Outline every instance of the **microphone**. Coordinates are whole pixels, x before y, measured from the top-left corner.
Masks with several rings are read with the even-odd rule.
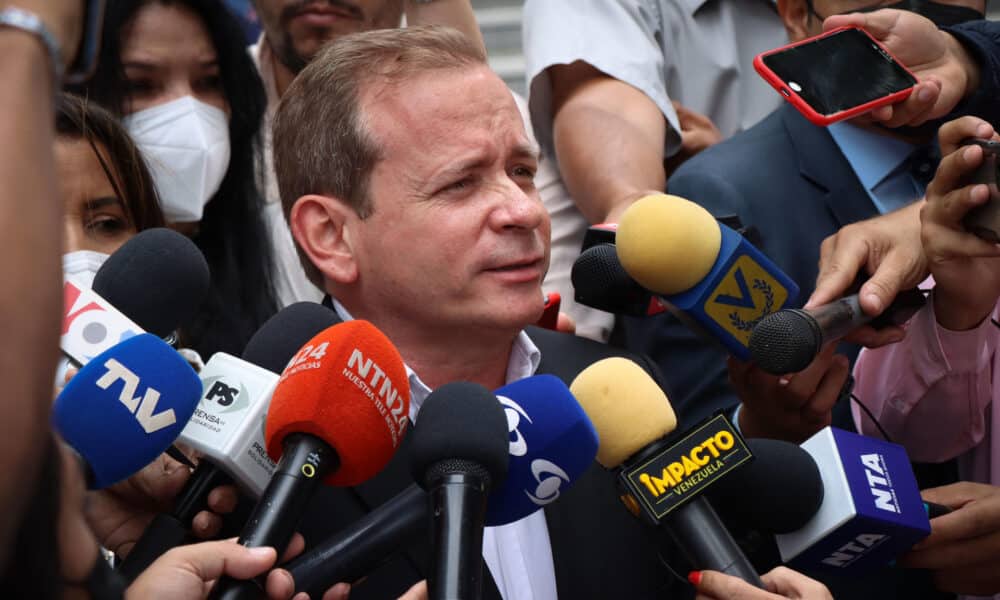
[[[272,546],[283,552],[294,532],[299,518],[320,482],[330,485],[354,486],[372,477],[386,465],[398,447],[408,422],[409,390],[407,375],[401,356],[385,335],[367,321],[357,320],[331,326],[307,342],[290,361],[273,392],[265,426],[265,440],[268,453],[278,463],[274,474],[250,516],[238,542],[246,546]],[[212,598],[256,598],[262,590],[256,582],[238,581],[223,577],[213,591]]]
[[[571,280],[575,293],[574,299],[581,304],[617,315],[642,317],[654,315],[667,310],[656,296],[638,284],[625,270],[618,259],[615,243],[617,224],[601,224],[590,227],[585,234],[582,252],[574,262],[571,271]]]
[[[826,343],[839,339],[851,331],[868,323],[877,328],[905,323],[925,302],[925,296],[917,289],[911,289],[898,294],[883,314],[877,317],[869,316],[862,311],[858,294],[844,297],[822,306],[810,309],[784,309],[764,317],[754,328],[749,339],[749,351],[752,358],[762,370],[777,375],[802,371],[813,361]]]
[[[143,231],[127,241],[107,259],[98,271],[90,289],[70,279],[64,282],[64,314],[60,346],[65,355],[78,366],[86,364],[90,359],[129,337],[148,331],[162,338],[170,336],[175,329],[193,318],[207,294],[209,286],[209,272],[207,264],[199,249],[185,236],[165,228],[156,228]]]
[[[661,296],[675,314],[688,324],[705,331],[725,346],[730,353],[745,361],[749,358],[748,346],[751,330],[760,319],[796,301],[799,287],[771,261],[737,232],[719,222],[703,208],[685,199],[673,195],[657,194],[644,197],[631,205],[621,217],[616,236],[617,254],[623,268],[639,285]]]
[[[899,445],[826,426],[800,446],[816,461],[824,490],[823,501],[813,517],[800,529],[775,536],[782,560],[796,569],[827,572],[842,576],[863,573],[888,564],[930,533],[928,513],[933,508],[923,502],[905,450]]]
[[[96,356],[71,379],[56,399],[53,408],[53,426],[88,464],[88,488],[103,488],[126,478],[143,468],[166,450],[175,440],[195,409],[202,387],[197,375],[180,355],[155,335],[141,333],[115,345]]]
[[[499,388],[495,393],[506,415],[508,435],[508,457],[507,476],[500,487],[495,486],[488,499],[485,526],[500,526],[522,519],[554,501],[586,471],[595,457],[598,446],[597,434],[586,414],[561,380],[551,375],[536,375]],[[296,583],[296,590],[317,598],[334,583],[355,581],[370,573],[400,549],[425,532],[429,509],[427,495],[414,483],[392,499],[287,565]]]
[[[454,382],[440,387],[426,398],[411,436],[411,472],[418,483],[427,490],[432,508],[431,530],[432,566],[428,578],[429,597],[433,600],[473,600],[481,597],[483,533],[488,495],[491,489],[500,485],[507,474],[508,430],[504,411],[492,393],[481,385],[465,382]]]
[[[733,575],[762,589],[763,585],[755,571],[702,493],[711,484],[753,457],[741,438],[721,413],[669,440],[665,437],[677,427],[676,415],[662,390],[638,364],[623,358],[608,358],[595,363],[580,373],[569,387],[591,419],[600,437],[597,459],[605,468],[617,469],[622,501],[634,515],[665,530],[696,570],[712,569]]]
[[[248,342],[243,354],[245,361],[225,353],[214,354],[201,371],[201,398],[191,418],[180,434],[179,441],[197,450],[202,456],[198,466],[177,497],[171,514],[157,514],[118,569],[130,582],[165,552],[189,539],[189,525],[195,516],[207,507],[207,496],[215,487],[233,482],[256,498],[260,496],[276,469],[265,448],[263,424],[278,375],[302,346],[318,333],[338,322],[334,312],[316,303],[302,302],[287,306],[264,323]]]

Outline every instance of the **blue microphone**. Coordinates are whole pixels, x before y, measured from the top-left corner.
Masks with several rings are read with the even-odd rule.
[[[486,526],[503,525],[523,518],[557,499],[562,489],[582,475],[591,465],[597,452],[599,439],[592,423],[564,383],[554,375],[537,375],[500,388],[495,392],[506,413],[510,437],[509,448],[509,463],[506,481],[489,496]]]
[[[201,395],[201,381],[188,363],[171,347],[155,335],[142,333],[111,347],[89,361],[58,395],[53,408],[53,426],[89,465],[89,487],[93,489],[106,487],[130,476],[149,464],[172,444],[191,417]]]
[[[597,453],[598,441],[597,433],[586,414],[563,382],[552,375],[537,375],[497,389],[495,393],[507,416],[509,435],[509,459],[507,476],[501,486],[493,490],[488,499],[486,526],[502,526],[526,517],[553,501],[590,467]],[[320,597],[333,583],[355,581],[373,570],[411,542],[426,534],[429,507],[427,493],[413,483],[384,504],[285,566],[296,581],[296,593],[305,591],[312,597]]]

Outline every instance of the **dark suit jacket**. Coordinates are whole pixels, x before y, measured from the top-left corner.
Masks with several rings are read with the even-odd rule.
[[[754,127],[700,153],[680,167],[668,182],[668,191],[704,206],[715,216],[738,215],[743,225],[754,228],[760,236],[755,245],[800,286],[799,306],[812,294],[818,272],[819,249],[823,240],[847,224],[879,215],[875,206],[827,130],[810,123],[789,105],[782,106]],[[652,357],[661,368],[674,393],[672,400],[682,422],[694,422],[717,409],[734,407],[740,402],[728,380],[725,350],[707,343],[670,315],[666,314],[648,320],[630,319],[625,324],[626,341],[630,350]],[[837,598],[897,598],[911,600],[937,597],[922,577],[904,577],[902,571],[886,571],[864,580],[848,582],[827,581]],[[855,430],[847,402],[840,402],[834,412],[834,426]],[[923,487],[954,479],[953,469],[928,468]],[[841,348],[853,360],[859,348],[844,344]],[[905,587],[919,580],[919,587]]]
[[[619,502],[613,475],[594,463],[589,471],[545,510],[559,596],[568,599],[628,598],[633,599],[677,599],[693,597],[689,587],[680,584],[661,563],[659,556],[671,551],[660,547],[658,534],[630,515]],[[313,500],[300,527],[308,546],[323,540],[385,502],[411,483],[405,441],[386,469],[372,480],[352,489],[324,488]],[[581,370],[598,360],[612,356],[627,356],[640,363],[659,380],[657,368],[649,361],[586,339],[529,327],[528,333],[543,355],[537,372],[556,375],[568,385]],[[426,577],[429,547],[426,539],[420,539],[374,572],[351,592],[351,600],[394,599],[411,585]],[[485,564],[483,599],[499,600],[499,594]],[[683,577],[686,566],[676,566]]]

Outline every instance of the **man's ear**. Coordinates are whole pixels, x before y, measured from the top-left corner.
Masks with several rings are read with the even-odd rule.
[[[777,0],[777,8],[780,16],[784,24],[791,43],[812,36],[811,19],[819,19],[810,13],[806,0]]]
[[[312,263],[322,273],[324,277],[337,284],[351,284],[358,278],[358,268],[350,233],[361,221],[354,209],[344,202],[334,197],[315,195],[307,195],[299,198],[293,206],[289,215],[289,225],[296,243],[309,258]]]

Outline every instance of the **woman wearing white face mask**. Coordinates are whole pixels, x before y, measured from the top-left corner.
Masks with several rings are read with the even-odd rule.
[[[269,237],[260,216],[263,203],[257,188],[259,156],[258,135],[266,103],[259,77],[246,51],[242,29],[220,0],[109,0],[106,8],[101,54],[97,72],[81,92],[120,115],[143,153],[155,180],[163,213],[170,226],[190,236],[206,256],[212,275],[210,296],[195,322],[184,327],[182,342],[207,357],[219,350],[239,355],[250,336],[276,310]]]
[[[115,117],[95,104],[64,93],[57,99],[55,161],[60,191],[64,204],[64,246],[63,273],[89,285],[105,259],[126,241],[140,231],[165,225],[159,208],[152,179],[138,150]]]

